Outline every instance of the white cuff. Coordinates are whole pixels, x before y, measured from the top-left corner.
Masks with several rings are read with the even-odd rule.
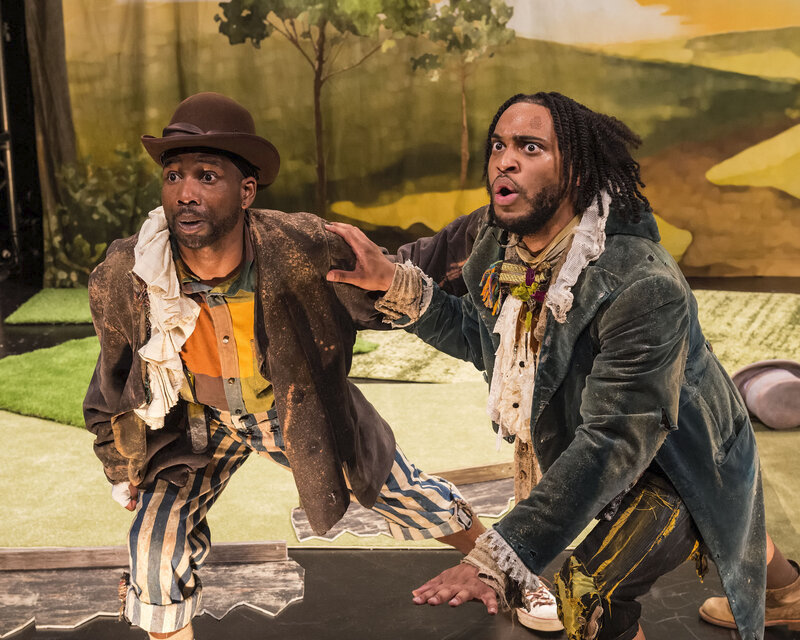
[[[528,569],[514,550],[495,529],[490,528],[476,540],[476,545],[488,549],[492,557],[502,571],[524,591],[533,591],[539,588],[541,584],[539,577]]]
[[[392,283],[388,290],[375,303],[375,308],[385,316],[384,321],[395,327],[406,327],[416,322],[427,309],[431,301],[433,293],[433,282],[421,269],[407,260],[405,263],[397,263]]]
[[[114,484],[112,487],[111,495],[114,500],[124,507],[127,507],[131,499],[130,488],[130,482],[122,482],[124,483]]]

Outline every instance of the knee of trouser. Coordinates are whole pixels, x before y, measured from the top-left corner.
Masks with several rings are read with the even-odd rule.
[[[602,599],[596,585],[594,578],[577,558],[570,557],[562,566],[554,581],[554,587],[558,608],[558,615],[570,640],[591,640],[596,638],[602,626],[602,618],[603,612]]]

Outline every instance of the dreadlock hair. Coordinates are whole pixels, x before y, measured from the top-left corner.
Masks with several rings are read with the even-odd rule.
[[[571,194],[576,212],[583,212],[604,189],[609,193],[615,214],[628,221],[639,222],[641,208],[650,210],[650,203],[640,190],[645,186],[640,177],[640,165],[632,158],[630,150],[640,147],[641,139],[628,126],[614,117],[596,112],[564,95],[554,92],[539,92],[532,94],[516,94],[501,105],[494,117],[489,128],[485,148],[484,178],[488,177],[488,166],[492,149],[492,137],[499,119],[511,105],[522,102],[544,106],[551,114],[562,160],[561,181],[561,198]]]

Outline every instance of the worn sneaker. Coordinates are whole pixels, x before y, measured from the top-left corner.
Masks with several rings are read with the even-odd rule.
[[[558,617],[556,599],[543,583],[537,590],[524,592],[523,597],[524,606],[515,609],[519,623],[528,628],[539,631],[558,631],[564,628]]]

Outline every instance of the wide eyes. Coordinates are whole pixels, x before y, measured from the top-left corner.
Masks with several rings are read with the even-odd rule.
[[[539,144],[532,142],[527,142],[520,145],[521,148],[525,153],[532,154],[536,153],[541,150],[541,146]],[[492,152],[501,152],[506,147],[503,143],[499,141],[494,141],[491,146]]]
[[[199,181],[203,183],[210,184],[214,183],[217,178],[217,174],[212,171],[203,171],[199,177]],[[181,180],[181,174],[177,171],[169,171],[165,173],[164,180],[169,183],[175,184]]]

